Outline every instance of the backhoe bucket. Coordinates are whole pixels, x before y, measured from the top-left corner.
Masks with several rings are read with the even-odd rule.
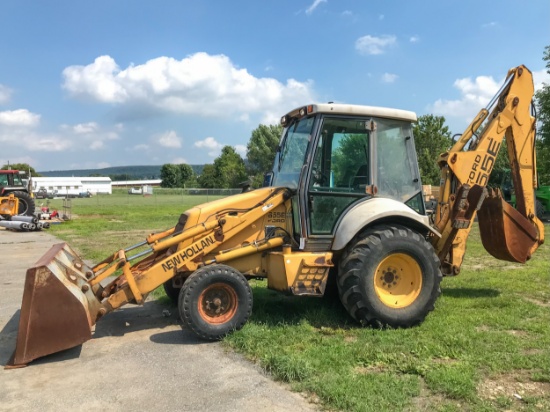
[[[512,262],[525,263],[531,256],[531,252],[538,241],[538,234],[534,225],[524,216],[504,200],[499,190],[491,191],[482,204],[482,206],[478,212],[478,218],[481,238],[484,248],[493,256],[498,259]]]
[[[95,323],[102,304],[95,297],[92,289],[86,279],[86,273],[90,270],[67,244],[61,243],[55,245],[32,267],[27,270],[25,282],[15,351],[5,368],[22,367],[34,359],[79,345],[91,338],[91,328]]]

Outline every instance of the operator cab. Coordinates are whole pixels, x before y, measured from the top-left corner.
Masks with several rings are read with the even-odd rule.
[[[420,215],[425,214],[421,183],[412,133],[412,124],[417,118],[413,112],[386,108],[328,103],[310,105],[296,109],[281,118],[281,123],[284,128],[280,144],[274,163],[270,186],[284,186],[296,190],[293,202],[294,231],[298,238],[311,240],[332,239],[339,221],[351,207],[375,197],[389,198],[403,203]]]

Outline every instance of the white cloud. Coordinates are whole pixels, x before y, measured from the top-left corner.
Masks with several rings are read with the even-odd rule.
[[[60,152],[69,151],[73,153],[78,152],[85,153],[90,150],[97,150],[105,148],[108,142],[119,138],[118,132],[110,130],[105,130],[96,122],[83,123],[72,125],[63,124],[54,132],[43,131],[38,129],[41,116],[24,109],[0,112],[0,143],[4,157],[7,153],[11,159],[15,159],[14,153],[27,152]]]
[[[534,86],[535,84],[535,90],[539,90],[542,89],[544,83],[545,84],[550,85],[550,75],[545,68],[541,70],[532,72],[533,76]]]
[[[409,40],[412,43],[416,43],[420,41],[420,40],[419,36],[415,35],[413,36],[411,36]]]
[[[26,124],[8,123],[7,125],[0,122],[0,144],[2,147],[2,154],[9,153],[15,153],[39,151],[44,152],[56,152],[66,150],[72,146],[72,140],[61,134],[41,133],[27,127]],[[14,160],[14,156],[10,155],[10,158]]]
[[[397,43],[395,35],[385,35],[378,37],[367,35],[357,39],[355,43],[355,47],[357,51],[361,54],[368,55],[376,55],[385,53],[386,49],[393,46]]]
[[[224,145],[218,142],[212,137],[208,137],[202,140],[194,142],[194,146],[200,148],[204,148],[208,150],[208,155],[212,157],[216,157],[220,152]]]
[[[87,134],[97,132],[99,128],[99,125],[95,122],[87,122],[89,123],[84,123],[78,124],[72,127],[73,131],[77,134]]]
[[[437,101],[428,107],[428,111],[438,115],[463,119],[465,123],[470,122],[480,109],[485,107],[493,97],[497,93],[504,81],[504,77],[497,82],[492,76],[479,76],[474,79],[470,77],[458,79],[454,82],[454,87],[460,91],[460,98],[453,100],[438,99]],[[533,78],[536,91],[542,88],[543,83],[550,83],[550,76],[545,69],[533,72]]]
[[[188,162],[185,158],[179,157],[175,157],[177,158],[172,159],[171,164],[188,164]]]
[[[498,24],[498,23],[494,21],[491,21],[493,22],[489,22],[484,24],[483,23],[481,27],[485,29],[493,28],[499,25]]]
[[[164,147],[171,148],[181,148],[181,138],[177,136],[176,132],[174,131],[169,131],[157,137],[157,139],[159,144]]]
[[[395,74],[388,73],[384,73],[382,76],[382,81],[385,83],[393,83],[397,80],[399,76]]]
[[[71,95],[85,97],[103,102],[118,103],[125,101],[128,97],[126,92],[113,73],[126,77],[114,60],[109,56],[101,56],[95,59],[94,63],[87,66],[69,66],[63,70],[63,75],[65,79],[63,86]]]
[[[38,125],[41,116],[37,114],[31,112],[26,109],[18,109],[11,111],[4,111],[0,112],[0,125],[14,127],[33,127]]]
[[[235,145],[235,149],[238,154],[242,156],[241,157],[245,158],[246,156],[247,149],[246,145]]]
[[[85,147],[91,150],[100,150],[106,148],[108,141],[119,139],[118,128],[116,125],[114,127],[115,131],[107,130],[103,130],[99,124],[95,122],[89,122],[73,125],[69,125],[65,124],[61,125],[60,129],[64,137],[74,142],[74,148]]]
[[[310,15],[311,14],[313,13],[318,6],[322,3],[326,3],[328,1],[326,0],[314,0],[314,1],[306,10],[306,14]]]
[[[353,12],[349,10],[344,10],[341,14],[341,16],[346,17],[351,17],[353,16]]]
[[[11,156],[7,158],[0,157],[0,166],[5,165],[9,162],[10,164],[21,163],[26,163],[30,165],[34,165],[37,164],[37,160],[34,158],[25,154],[24,155],[16,156]]]
[[[98,162],[96,166],[96,168],[101,169],[111,167],[111,164],[107,162]]]
[[[459,90],[461,95],[460,99],[454,100],[449,100],[439,99],[432,105],[430,111],[438,115],[463,118],[468,122],[475,116],[477,112],[487,104],[499,89],[501,82],[497,82],[490,76],[478,76],[473,81],[471,77],[458,79],[454,83],[454,87]]]
[[[226,55],[211,55],[201,52],[192,55],[180,60],[168,57],[158,57],[140,65],[131,65],[122,71],[111,56],[100,56],[92,63],[86,66],[69,66],[63,72],[64,80],[63,87],[71,97],[109,104],[124,108],[126,113],[159,112],[166,112],[225,118],[232,116],[238,119],[241,114],[254,114],[269,118],[276,112],[279,117],[282,112],[314,100],[311,81],[301,82],[291,78],[284,83],[269,77],[258,78],[249,73],[246,69],[236,67]]]
[[[9,102],[11,98],[12,90],[6,86],[0,84],[0,104],[5,104]]]

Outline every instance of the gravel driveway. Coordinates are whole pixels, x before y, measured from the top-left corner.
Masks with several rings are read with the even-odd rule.
[[[272,381],[255,366],[233,353],[225,351],[218,343],[206,343],[197,339],[191,332],[182,328],[175,309],[169,316],[162,315],[164,308],[153,301],[141,306],[129,305],[106,316],[97,325],[92,339],[81,346],[34,361],[26,368],[11,370],[0,369],[0,411],[29,410],[52,411],[114,411],[137,410],[174,411],[312,411],[317,409],[301,396]],[[0,365],[4,366],[14,350],[26,267],[30,266],[54,244],[61,242],[46,232],[17,233],[0,229]]]

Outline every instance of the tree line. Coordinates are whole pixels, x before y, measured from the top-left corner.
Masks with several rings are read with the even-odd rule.
[[[254,187],[260,187],[263,181],[263,177],[266,172],[270,171],[282,131],[282,125],[261,125],[252,132],[248,145],[245,160],[237,153],[234,147],[228,146],[223,147],[220,155],[215,159],[213,163],[204,165],[201,175],[196,175],[188,164],[164,164],[161,168],[162,187],[174,188],[181,187],[222,188],[237,188],[244,184],[248,184]]]

